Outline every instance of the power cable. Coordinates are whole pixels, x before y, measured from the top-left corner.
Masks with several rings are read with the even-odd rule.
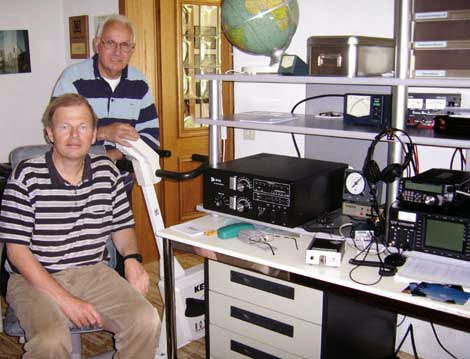
[[[296,103],[292,108],[290,112],[292,114],[294,114],[295,109],[301,104],[307,101],[321,98],[332,97],[337,97],[344,98],[344,95],[334,94],[325,94],[323,95],[313,96],[305,98]],[[295,134],[291,132],[291,135],[294,145],[298,158],[301,158],[301,156],[296,139],[295,138]]]

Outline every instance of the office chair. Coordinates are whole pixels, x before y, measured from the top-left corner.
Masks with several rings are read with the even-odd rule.
[[[10,160],[13,170],[19,162],[25,159],[31,158],[42,155],[50,149],[50,145],[36,145],[32,146],[25,146],[19,147],[13,150],[10,155]],[[19,321],[11,307],[8,306],[3,324],[3,329],[7,335],[19,337],[20,343],[25,343],[24,332],[20,325]],[[81,339],[80,335],[84,333],[103,331],[101,328],[82,328],[74,327],[70,329],[72,341],[72,348],[71,359],[81,359]],[[117,252],[112,241],[113,240],[108,240],[107,245],[108,252],[110,253],[110,260],[108,264],[111,268],[116,268],[116,254]],[[109,359],[113,357],[114,352],[108,352],[88,359]],[[105,154],[104,148],[101,146],[93,146],[90,151],[90,153],[99,154]],[[0,259],[1,257],[4,244],[0,243]]]

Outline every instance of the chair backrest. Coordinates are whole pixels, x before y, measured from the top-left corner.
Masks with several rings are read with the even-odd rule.
[[[10,162],[13,170],[19,162],[26,159],[37,157],[49,151],[52,145],[46,144],[42,145],[35,145],[21,146],[14,149],[10,154]],[[99,145],[95,145],[91,147],[89,152],[95,154],[100,154],[105,155],[106,153],[104,146]]]

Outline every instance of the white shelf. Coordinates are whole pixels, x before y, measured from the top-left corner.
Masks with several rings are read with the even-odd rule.
[[[379,131],[377,127],[359,126],[351,125],[344,123],[343,119],[321,119],[312,115],[295,114],[296,119],[278,123],[262,123],[245,121],[241,121],[238,114],[224,116],[220,120],[203,119],[199,118],[194,121],[201,124],[222,126],[238,128],[290,133],[336,137],[356,139],[363,139],[372,140]],[[246,112],[243,117],[246,119]]]
[[[240,114],[222,116],[219,120],[205,119],[199,118],[195,120],[196,123],[209,125],[213,125],[244,129],[248,129],[309,135],[314,135],[327,137],[344,138],[367,140],[373,140],[379,131],[378,127],[368,126],[362,126],[347,124],[341,119],[331,119],[319,118],[312,115],[295,114],[296,119],[278,123],[263,123],[244,121],[240,121]],[[451,147],[470,148],[470,137],[466,138],[455,138],[434,132],[433,129],[425,129],[407,128],[406,131],[410,136],[414,144],[442,147]],[[407,138],[403,135],[402,139],[407,143]],[[246,120],[246,112],[242,117]]]
[[[411,138],[414,144],[431,146],[436,147],[444,147],[459,148],[470,149],[470,137],[462,137],[456,138],[449,135],[445,135],[440,133],[435,133],[433,129],[426,129],[406,128],[406,131]],[[402,137],[404,141],[407,141],[406,137]]]
[[[470,88],[470,78],[424,78],[402,79],[391,77],[356,77],[350,78],[346,77],[310,76],[285,76],[274,74],[255,75],[243,74],[231,74],[227,75],[207,74],[202,75],[196,75],[196,79],[201,80],[211,80],[233,82],[264,83],[277,83],[300,84],[332,84],[353,85],[376,86],[393,86],[402,85],[410,87],[432,87],[445,88],[449,87],[454,88]]]

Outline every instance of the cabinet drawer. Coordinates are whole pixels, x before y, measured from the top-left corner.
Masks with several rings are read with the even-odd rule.
[[[209,290],[214,291],[246,301],[269,309],[278,311],[317,324],[321,324],[322,320],[323,292],[321,291],[298,285],[264,275],[220,263],[219,262],[209,261]]]
[[[320,354],[321,342],[321,326],[289,316],[214,292],[209,291],[209,302],[210,324],[216,325],[236,333],[242,334],[247,337],[256,338],[256,340],[269,345],[273,345],[278,348],[302,357],[320,357],[313,354]]]
[[[411,70],[412,76],[419,77],[470,77],[470,64],[468,61],[470,54],[470,49],[464,50],[415,50],[412,56],[412,63]]]
[[[438,21],[418,22],[414,24],[414,41],[438,41],[461,40],[470,40],[470,34],[468,30],[470,25],[470,20],[457,20],[455,21]]]
[[[468,0],[431,0],[433,1],[427,0],[413,0],[413,12],[432,12],[452,10],[461,10],[469,8]]]
[[[225,358],[238,359],[254,358],[259,359],[304,359],[300,357],[283,351],[274,347],[226,330],[220,327],[214,325],[210,325],[210,355],[214,358],[227,359]],[[317,356],[313,357],[311,358],[317,358]]]

